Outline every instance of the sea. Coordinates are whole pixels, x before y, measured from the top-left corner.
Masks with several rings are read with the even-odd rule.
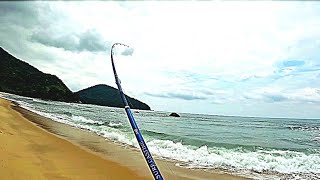
[[[276,118],[250,117],[226,116],[198,114],[179,113],[181,117],[169,117],[170,112],[156,111],[132,110],[133,114],[143,136],[152,154],[160,158],[177,162],[176,165],[185,168],[209,170],[216,169],[238,174],[257,179],[320,179],[320,119],[298,119]],[[1,94],[0,97],[14,101],[24,108],[61,123],[93,132],[106,139],[133,147],[139,147],[130,126],[123,108],[117,108],[93,105],[48,101],[9,94]]]

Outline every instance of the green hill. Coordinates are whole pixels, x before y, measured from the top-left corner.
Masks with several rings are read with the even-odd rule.
[[[79,94],[80,100],[81,102],[87,104],[93,104],[105,106],[118,107],[123,107],[123,104],[120,97],[118,90],[110,86],[106,85],[96,85],[91,87],[90,87],[77,92],[78,96]],[[150,107],[146,104],[140,101],[135,99],[128,96],[126,96],[126,97],[131,108],[135,109],[150,110]]]
[[[78,102],[79,100],[78,96],[69,90],[67,86],[55,75],[47,74],[40,71],[27,63],[20,60],[11,55],[0,47],[0,91],[5,92],[11,93],[24,96],[38,98],[47,100],[51,100],[69,102]]]

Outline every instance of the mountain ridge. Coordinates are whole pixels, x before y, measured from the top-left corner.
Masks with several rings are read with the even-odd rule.
[[[118,90],[108,85],[100,84],[83,89],[77,92],[73,92],[65,85],[61,79],[54,75],[45,73],[26,62],[19,59],[10,54],[10,53],[0,46],[0,91],[40,99],[58,101],[91,104],[114,107],[123,107]],[[126,95],[131,108],[135,109],[150,110],[151,108],[145,103]]]
[[[87,104],[93,104],[105,106],[118,107],[123,107],[123,104],[120,98],[120,95],[117,89],[108,85],[104,84],[99,84],[81,90],[75,93],[79,96],[81,102]],[[141,101],[126,95],[126,97],[131,108],[136,109],[147,110],[151,110],[151,108],[145,103],[141,102]]]
[[[30,64],[15,57],[1,47],[0,48],[0,80],[1,78],[0,87],[0,91],[31,97],[35,98],[39,98],[47,100],[51,100],[69,102],[78,102],[78,96],[72,92],[57,76],[50,74],[44,73]]]

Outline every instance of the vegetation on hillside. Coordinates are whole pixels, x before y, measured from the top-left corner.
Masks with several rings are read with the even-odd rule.
[[[91,104],[95,104],[104,106],[119,107],[123,107],[123,104],[120,97],[118,90],[110,86],[106,85],[96,85],[82,90],[76,93],[79,95],[81,103]],[[126,97],[131,108],[135,109],[150,110],[150,107],[146,104],[140,101],[135,99],[128,96],[126,96]]]
[[[0,47],[0,91],[16,94],[24,96],[38,98],[48,100],[62,101],[69,102],[78,102],[79,100],[76,94],[70,91],[66,85],[57,77],[54,75],[44,73],[35,68],[27,63],[20,60],[14,57]]]

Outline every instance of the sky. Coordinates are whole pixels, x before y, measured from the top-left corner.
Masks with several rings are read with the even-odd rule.
[[[146,103],[154,110],[161,111],[219,115],[273,117],[310,118],[320,118],[320,2],[313,1],[307,2],[291,1],[293,2],[267,1],[256,2],[250,1],[177,1],[173,2],[163,1],[141,1],[137,2],[119,1],[74,1],[70,2],[56,1],[39,1],[19,2],[0,2],[0,46],[16,57],[34,66],[43,72],[57,75],[73,92],[98,84],[105,84],[116,87],[110,61],[110,47],[117,42],[127,44],[133,49],[133,53],[120,47],[115,48],[115,63],[125,93]]]

